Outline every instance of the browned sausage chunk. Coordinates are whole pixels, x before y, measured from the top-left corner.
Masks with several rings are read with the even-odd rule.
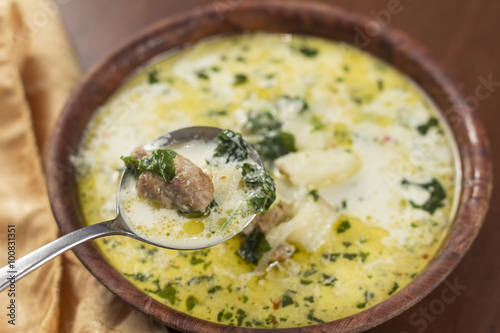
[[[264,215],[260,214],[257,214],[247,227],[243,230],[243,234],[247,235],[251,234],[254,229],[257,228],[265,234],[272,229],[286,218],[289,207],[289,205],[281,200],[276,206],[267,211]]]
[[[210,177],[192,162],[179,154],[174,158],[175,176],[168,184],[160,176],[149,172],[144,172],[138,177],[137,187],[138,193],[146,199],[158,202],[168,208],[175,208],[183,212],[188,212],[205,211],[208,206],[213,200],[214,187]],[[142,150],[135,150],[132,155],[137,158],[142,158],[148,155]]]

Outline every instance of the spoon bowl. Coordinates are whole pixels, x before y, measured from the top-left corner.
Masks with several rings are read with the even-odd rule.
[[[154,242],[135,233],[120,210],[120,190],[130,172],[126,167],[122,173],[117,194],[116,215],[114,219],[91,225],[77,230],[59,238],[52,242],[28,254],[16,261],[16,263],[4,267],[0,269],[0,291],[6,288],[10,283],[10,278],[14,273],[16,281],[23,277],[40,266],[68,250],[86,241],[102,237],[116,235],[126,236],[152,245],[168,249],[189,250],[194,250],[216,245],[234,236],[243,230],[253,219],[256,214],[251,214],[248,218],[237,231],[224,238],[220,238],[206,246],[196,247],[188,246],[180,248],[168,246]],[[147,152],[194,140],[214,140],[223,130],[215,127],[198,126],[181,129],[165,134],[143,145],[141,148]],[[244,141],[249,151],[249,159],[263,168],[265,168],[258,154],[251,145]]]

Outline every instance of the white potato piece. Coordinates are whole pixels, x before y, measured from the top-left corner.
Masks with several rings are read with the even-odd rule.
[[[327,239],[333,224],[338,218],[338,213],[321,198],[315,201],[311,196],[299,206],[295,215],[288,221],[280,224],[266,234],[266,239],[273,250],[281,243],[286,240],[294,243],[302,247],[309,252],[313,252],[323,244]]]
[[[297,227],[294,231],[289,234],[286,240],[300,246],[309,252],[315,252],[322,244],[326,242],[331,231],[333,223],[338,219],[339,215],[330,205],[326,203],[323,199],[319,198],[316,202],[312,199],[310,199],[300,207],[297,213],[292,220],[298,220]]]
[[[274,162],[281,172],[289,177],[289,179],[294,185],[305,186],[312,188],[319,188],[327,186],[340,181],[349,177],[356,173],[360,166],[360,159],[356,154],[347,151],[343,148],[332,148],[325,150],[306,150],[287,154],[279,158]]]

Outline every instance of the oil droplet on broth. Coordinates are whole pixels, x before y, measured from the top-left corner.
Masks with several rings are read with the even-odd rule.
[[[184,223],[183,228],[184,231],[189,235],[197,235],[204,231],[205,227],[204,223],[198,220],[194,220],[192,221],[191,221]]]

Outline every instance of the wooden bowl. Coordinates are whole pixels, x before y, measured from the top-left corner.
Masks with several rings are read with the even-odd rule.
[[[202,39],[216,35],[257,31],[311,35],[352,44],[382,59],[410,77],[432,98],[448,122],[459,149],[462,165],[462,190],[459,194],[459,208],[448,235],[438,253],[430,262],[425,271],[406,287],[385,301],[352,316],[323,324],[293,329],[277,329],[272,331],[329,332],[357,332],[371,328],[399,314],[419,301],[444,280],[464,255],[477,235],[487,210],[491,189],[491,166],[489,148],[484,129],[478,118],[477,112],[469,107],[453,81],[432,61],[421,47],[403,34],[378,26],[375,22],[330,6],[304,2],[299,3],[271,2],[242,2],[220,1],[210,6],[166,19],[150,27],[135,37],[92,69],[73,93],[63,111],[53,134],[48,155],[47,176],[49,195],[55,217],[63,235],[82,227],[83,220],[77,196],[74,168],[68,158],[76,152],[84,130],[93,112],[101,105],[142,65],[154,57],[170,49],[195,43]],[[156,301],[135,287],[109,265],[90,242],[76,248],[74,252],[91,273],[111,291],[142,312],[171,327],[188,332],[232,332],[267,331],[226,326],[198,319],[172,309]]]

